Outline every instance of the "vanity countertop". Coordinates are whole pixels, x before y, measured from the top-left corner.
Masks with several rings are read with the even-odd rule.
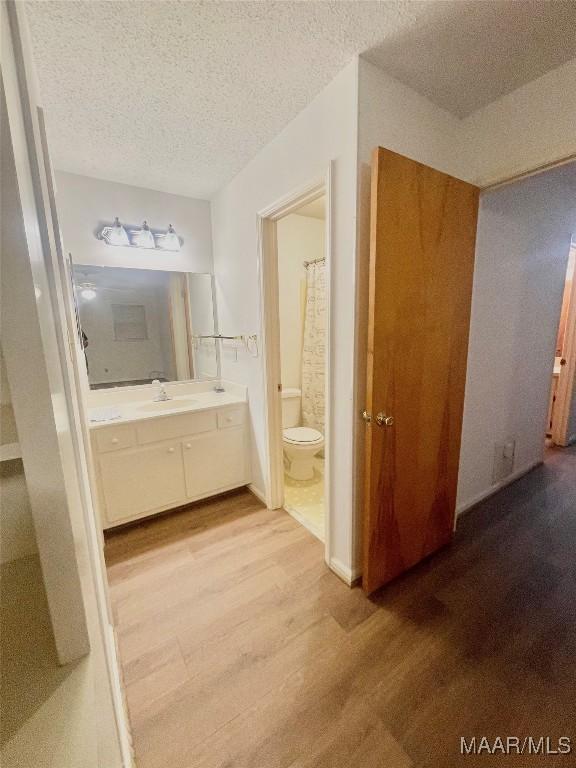
[[[238,392],[229,391],[217,392],[213,391],[192,392],[172,397],[168,400],[156,402],[152,399],[141,399],[96,407],[92,407],[88,409],[91,430],[107,427],[112,425],[158,418],[246,403],[246,395]]]

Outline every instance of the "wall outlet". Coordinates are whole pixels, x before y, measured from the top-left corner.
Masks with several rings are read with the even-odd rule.
[[[512,473],[514,469],[516,446],[516,441],[512,439],[501,443],[496,443],[494,447],[494,456],[492,482],[495,484],[500,482]]]

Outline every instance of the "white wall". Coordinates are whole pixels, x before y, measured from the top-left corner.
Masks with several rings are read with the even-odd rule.
[[[369,162],[372,149],[378,144],[482,187],[504,180],[546,164],[576,154],[576,131],[573,126],[576,109],[576,58],[534,81],[504,96],[462,120],[441,109],[361,58],[359,76],[359,156],[361,162]]]
[[[360,58],[359,65],[359,102],[358,155],[361,163],[370,163],[373,149],[379,145],[462,179],[471,180],[473,170],[468,162],[462,142],[462,121],[391,77],[372,64]]]
[[[306,271],[303,262],[324,257],[325,223],[322,219],[293,214],[278,220],[277,231],[279,301],[281,349],[281,374],[283,388],[301,388],[301,369]]]
[[[476,254],[458,497],[458,509],[466,508],[492,490],[493,444],[513,438],[517,441],[515,471],[522,472],[542,460],[549,391],[563,291],[572,233],[576,231],[576,163],[482,194],[481,199]]]
[[[104,266],[131,267],[172,271],[213,272],[210,206],[209,201],[168,194],[152,190],[57,171],[55,175],[61,227],[66,252],[71,252],[74,263]],[[94,236],[103,225],[112,223],[116,215],[125,226],[139,227],[144,219],[152,228],[167,229],[171,223],[183,241],[182,250],[176,253],[109,246]]]
[[[471,180],[479,186],[484,186],[516,175],[548,163],[576,154],[576,133],[574,116],[576,112],[576,58],[472,114],[462,122],[465,159],[473,171]]]
[[[216,196],[213,202],[214,263],[217,280],[220,329],[223,334],[262,333],[257,256],[257,212],[326,173],[329,163],[333,162],[332,297],[331,323],[333,328],[331,398],[332,402],[331,491],[336,503],[330,541],[333,557],[349,568],[352,557],[353,432],[355,247],[357,91],[357,62],[353,61],[269,144]],[[265,408],[263,386],[263,360],[240,350],[237,363],[233,351],[224,352],[222,364],[224,377],[248,385],[253,434],[253,482],[262,493],[267,485],[266,475]]]

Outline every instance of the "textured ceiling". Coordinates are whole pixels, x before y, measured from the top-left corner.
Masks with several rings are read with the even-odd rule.
[[[58,169],[184,195],[209,197],[236,173],[302,109],[358,53],[366,52],[369,59],[455,114],[464,115],[574,56],[575,2],[474,1],[412,2],[292,2],[288,0],[204,2],[85,0],[79,2],[42,0],[27,5],[43,100],[47,114],[54,165]]]

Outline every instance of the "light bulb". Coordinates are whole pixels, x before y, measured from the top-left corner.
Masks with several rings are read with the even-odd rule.
[[[133,232],[133,244],[142,248],[152,249],[156,247],[154,237],[146,221],[144,221],[141,230]]]
[[[104,227],[100,236],[109,244],[119,246],[126,246],[130,245],[129,237],[125,229],[121,224],[117,216],[112,227]]]
[[[86,300],[91,300],[95,298],[97,294],[95,290],[91,288],[83,288],[80,293],[81,297]]]
[[[161,243],[161,247],[166,250],[175,251],[179,251],[181,247],[180,240],[176,232],[171,223],[166,234],[162,236]]]

